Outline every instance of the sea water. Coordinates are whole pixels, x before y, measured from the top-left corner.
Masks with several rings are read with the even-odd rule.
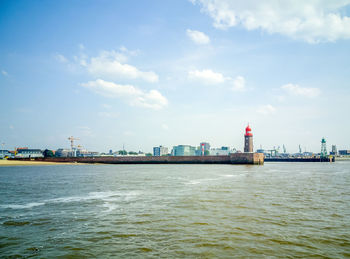
[[[159,257],[167,258],[262,257],[306,257],[342,258],[350,257],[350,162],[343,161],[334,163],[266,163],[262,166],[228,165],[69,165],[0,167],[0,257],[30,257],[45,258],[54,257],[73,258],[90,257],[142,258]]]

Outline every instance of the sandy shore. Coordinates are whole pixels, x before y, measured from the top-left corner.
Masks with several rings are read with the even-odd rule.
[[[33,161],[29,161],[13,160],[0,159],[0,166],[33,166],[50,165],[66,165],[68,164],[75,165],[79,163],[65,163],[59,162],[61,163],[53,162]]]

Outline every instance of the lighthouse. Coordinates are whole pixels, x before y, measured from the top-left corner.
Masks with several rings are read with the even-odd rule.
[[[244,137],[245,141],[244,146],[244,152],[247,153],[252,153],[253,151],[253,134],[251,133],[251,129],[249,125],[249,123],[245,130],[246,131]]]

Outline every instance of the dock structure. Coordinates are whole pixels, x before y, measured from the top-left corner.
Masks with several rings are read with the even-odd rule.
[[[265,158],[264,161],[267,162],[335,162],[335,157],[333,156],[329,156],[325,157],[277,157]]]
[[[58,162],[65,162],[90,163],[113,164],[243,164],[260,165],[264,164],[264,155],[259,153],[233,153],[233,154],[222,156],[127,156],[105,157],[63,157],[41,158],[36,158],[35,161]]]

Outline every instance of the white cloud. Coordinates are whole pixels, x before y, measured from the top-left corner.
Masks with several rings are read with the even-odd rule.
[[[193,0],[192,3],[199,3],[202,7],[202,11],[208,14],[213,18],[215,28],[226,29],[230,27],[241,26],[249,30],[253,30],[260,29],[272,34],[276,33],[311,43],[334,41],[341,39],[350,39],[350,18],[344,14],[343,9],[349,6],[350,0],[333,1],[325,0],[302,1],[288,0],[281,1],[275,0],[258,1],[252,0],[237,0],[233,1],[229,0]]]
[[[199,81],[203,83],[210,84],[217,84],[225,82],[225,78],[222,73],[215,72],[209,69],[206,69],[202,70],[193,70],[188,72],[188,77],[189,79]]]
[[[234,79],[233,83],[233,87],[232,90],[237,91],[244,91],[245,89],[245,81],[244,77],[240,76],[238,76]]]
[[[228,82],[228,83],[232,84],[232,86],[231,90],[236,91],[244,91],[245,89],[245,78],[241,76],[238,76],[234,79],[230,77],[225,77],[222,73],[211,71],[213,70],[207,69],[203,69],[205,70],[192,70],[188,72],[188,78],[191,80],[197,81],[206,84],[219,84]]]
[[[68,59],[61,54],[57,54],[54,56],[56,60],[62,63],[64,63],[68,62]]]
[[[140,52],[140,50],[130,50],[125,47],[126,46],[121,46],[119,49],[120,51],[127,54],[128,55],[133,56],[137,56]]]
[[[138,55],[139,51],[138,50],[132,51],[129,50],[124,47],[120,47],[120,51],[110,50],[112,51],[101,51],[100,54],[94,57],[90,57],[84,53],[85,48],[81,43],[79,46],[80,50],[79,54],[73,57],[73,62],[69,62],[67,58],[61,54],[57,54],[54,56],[56,60],[62,63],[66,63],[70,69],[74,71],[81,67],[85,69],[92,75],[96,77],[102,77],[110,80],[131,79],[137,79],[142,80],[148,82],[154,83],[159,81],[159,77],[155,72],[151,71],[143,71],[132,65],[126,64],[129,56],[134,56]]]
[[[86,83],[80,84],[83,86],[88,88],[94,92],[103,96],[111,98],[119,98],[127,100],[130,105],[158,110],[163,108],[168,105],[168,101],[161,93],[156,90],[150,90],[148,93],[142,90],[131,85],[124,85],[116,84],[112,82],[105,81],[101,79],[94,81],[90,81]]]
[[[319,96],[321,92],[320,89],[316,88],[303,88],[296,84],[292,84],[291,83],[281,86],[281,90],[282,89],[288,93],[290,95],[298,96],[302,96],[311,98]]]
[[[265,115],[267,115],[275,113],[276,109],[276,108],[269,104],[268,105],[264,105],[259,107],[257,110],[258,113]]]
[[[211,43],[210,42],[210,38],[204,33],[199,31],[187,29],[187,35],[191,40],[197,44],[202,45]]]
[[[101,77],[107,77],[113,79],[139,79],[144,80],[151,83],[158,82],[158,76],[155,72],[151,71],[144,72],[140,70],[134,66],[124,63],[127,61],[127,57],[125,54],[114,51],[102,51],[98,57],[93,57],[89,60],[83,60],[89,73],[96,76]]]
[[[8,76],[8,73],[4,70],[1,71],[2,75],[7,76]]]

